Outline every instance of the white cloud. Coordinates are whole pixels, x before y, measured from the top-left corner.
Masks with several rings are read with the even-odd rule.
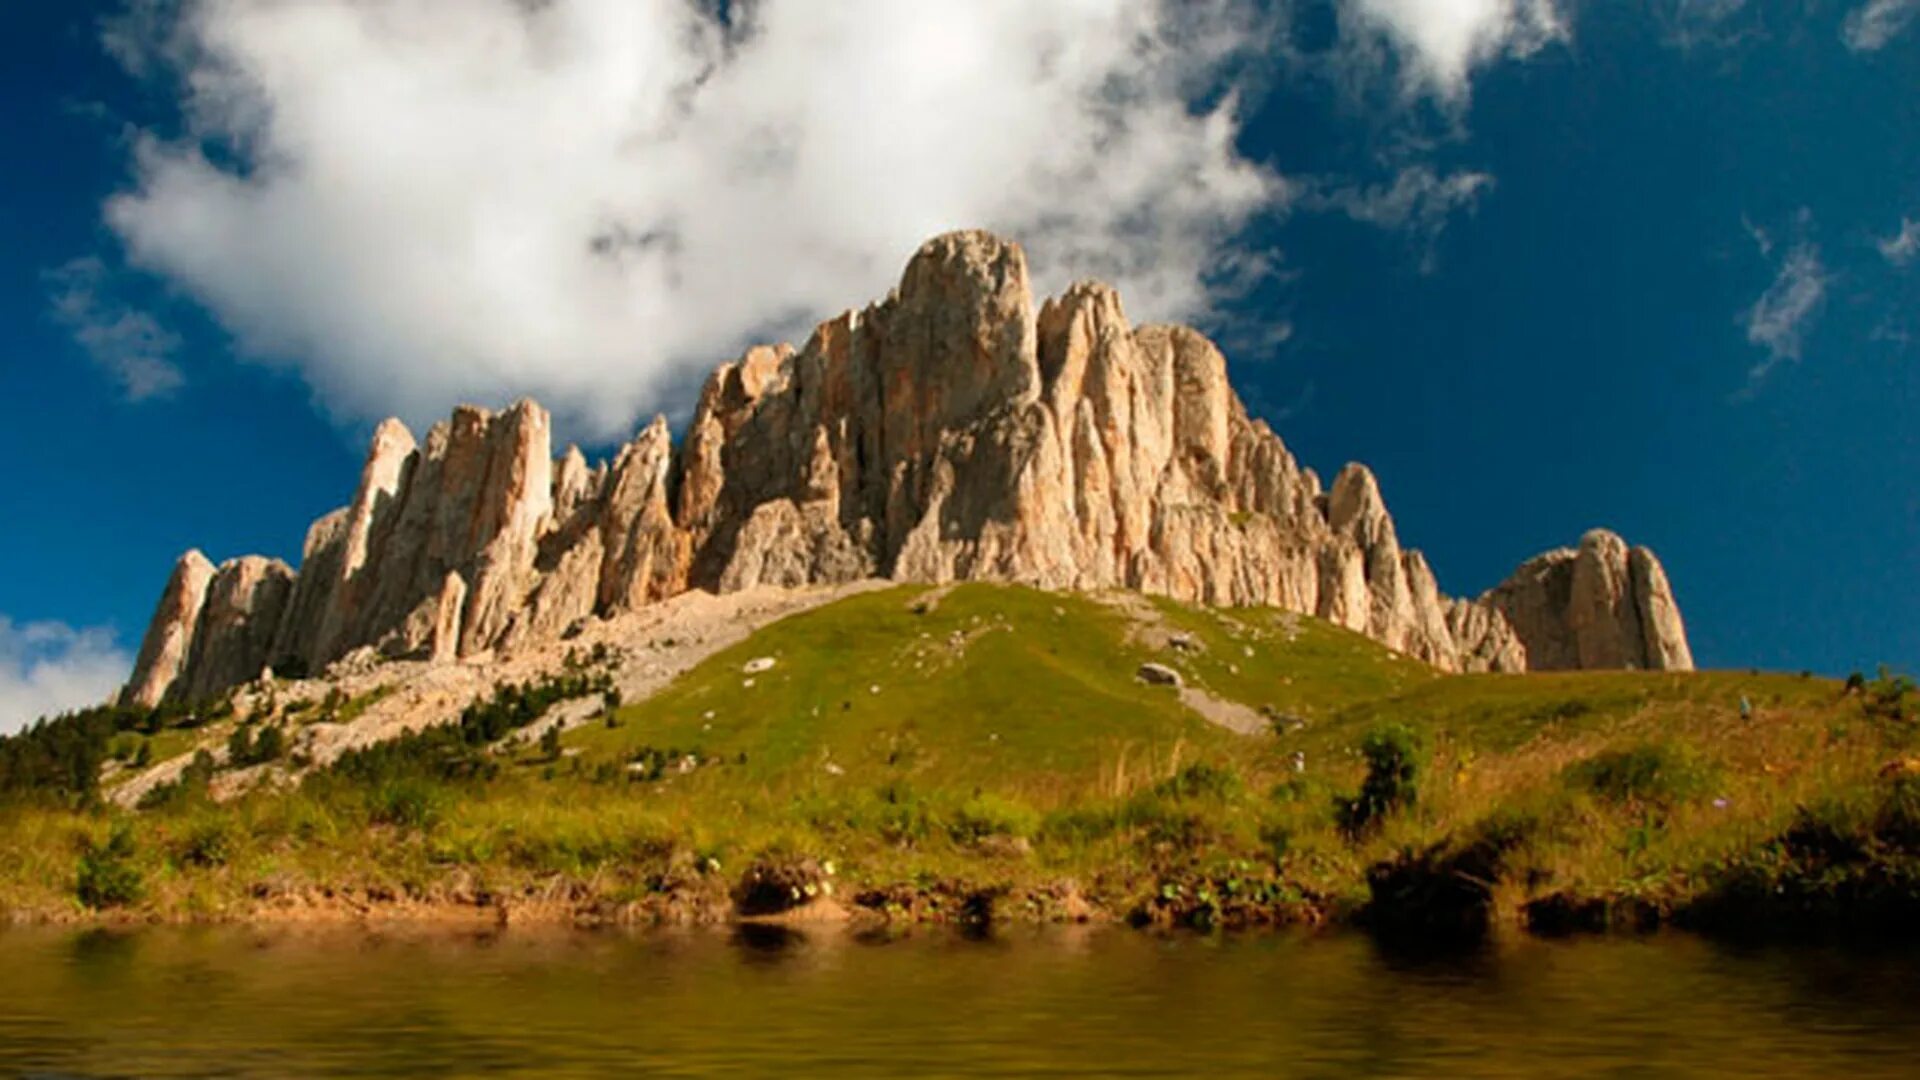
[[[1455,212],[1473,212],[1481,196],[1495,185],[1494,177],[1489,173],[1463,170],[1442,176],[1424,164],[1402,168],[1391,182],[1365,186],[1335,186],[1304,190],[1299,203],[1301,208],[1340,211],[1356,221],[1409,234],[1420,250],[1423,269],[1431,269],[1434,245]]]
[[[1856,51],[1877,51],[1908,28],[1920,13],[1920,0],[1869,0],[1849,13],[1842,23],[1842,38],[1849,48]]]
[[[171,359],[181,346],[181,339],[148,314],[128,306],[111,295],[111,283],[106,268],[98,258],[77,258],[45,276],[54,291],[49,301],[54,319],[71,333],[96,364],[115,377],[131,401],[168,394],[179,387],[183,376]]]
[[[1117,283],[1138,315],[1175,319],[1204,312],[1225,242],[1255,215],[1285,205],[1287,184],[1237,154],[1235,97],[1202,114],[1187,103],[1255,34],[1244,0],[850,0],[830,5],[784,0],[735,5],[732,28],[682,0],[471,0],[454,19],[438,0],[190,0],[182,6],[145,4],[110,30],[110,49],[132,68],[178,76],[189,136],[139,138],[132,185],[105,209],[133,264],[168,278],[210,308],[249,355],[296,366],[339,416],[433,419],[458,399],[538,395],[581,435],[613,436],[750,340],[804,333],[815,320],[883,293],[920,240],[953,227],[994,227],[1024,241],[1044,288],[1095,275]]]
[[[1895,266],[1904,267],[1912,264],[1920,253],[1920,221],[1903,217],[1900,227],[1894,234],[1876,241],[1876,246],[1883,258]]]
[[[1747,339],[1752,344],[1767,350],[1768,357],[1749,369],[1749,386],[1763,379],[1783,360],[1800,360],[1805,337],[1824,302],[1830,275],[1822,262],[1818,246],[1802,240],[1788,250],[1772,283],[1744,315]]]
[[[128,676],[133,659],[116,645],[112,632],[102,628],[75,629],[57,621],[19,624],[0,614],[0,735],[16,730],[38,718],[104,702]]]
[[[1567,39],[1570,30],[1557,0],[1344,0],[1348,24],[1372,29],[1388,37],[1399,51],[1406,86],[1413,91],[1431,91],[1443,100],[1458,101],[1466,97],[1474,70],[1505,56],[1528,57],[1551,42]]]

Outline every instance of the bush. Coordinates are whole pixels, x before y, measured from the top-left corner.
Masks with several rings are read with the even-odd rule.
[[[992,837],[1027,839],[1039,833],[1040,816],[1028,806],[1010,798],[992,794],[979,794],[963,804],[953,813],[948,832],[957,843],[974,844]]]
[[[1691,752],[1668,744],[1647,743],[1623,749],[1603,752],[1569,767],[1568,778],[1572,784],[1610,802],[1673,805],[1698,797],[1710,789],[1715,778],[1715,771]]]
[[[368,795],[368,811],[371,822],[403,828],[428,829],[439,821],[445,799],[444,793],[438,785],[418,778],[398,778],[381,783]]]
[[[1230,766],[1216,766],[1203,763],[1189,765],[1155,787],[1155,793],[1170,798],[1232,800],[1244,795],[1245,785],[1239,773]]]
[[[175,861],[182,865],[206,868],[224,865],[231,857],[233,845],[232,836],[225,822],[218,819],[210,819],[194,824],[174,848]]]
[[[105,844],[85,840],[79,862],[74,892],[80,902],[90,908],[100,909],[131,904],[139,900],[143,890],[142,875],[133,862],[136,850],[129,823],[115,823]]]
[[[387,741],[345,753],[324,771],[310,775],[308,782],[322,786],[342,780],[376,786],[405,777],[430,781],[490,780],[498,773],[498,765],[486,748],[510,734],[534,725],[556,703],[602,692],[611,686],[610,676],[573,671],[532,683],[500,685],[489,699],[469,704],[456,723],[426,728]]]
[[[251,763],[254,751],[252,729],[247,725],[243,724],[236,727],[227,741],[228,763],[234,767],[243,767]]]
[[[216,768],[213,758],[205,749],[199,749],[175,781],[153,787],[142,796],[137,805],[141,810],[172,806],[204,799]]]
[[[1363,739],[1361,750],[1368,772],[1357,795],[1337,800],[1336,813],[1342,829],[1356,836],[1373,827],[1388,814],[1417,802],[1419,778],[1427,763],[1428,752],[1423,739],[1412,729],[1400,724],[1387,724],[1372,730]]]
[[[276,725],[267,725],[258,732],[253,746],[252,763],[262,764],[274,761],[284,756],[286,747],[284,734],[282,728]]]

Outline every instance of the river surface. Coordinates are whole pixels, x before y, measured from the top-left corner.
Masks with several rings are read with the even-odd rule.
[[[837,931],[457,935],[221,929],[121,931],[0,930],[0,1075],[67,1076],[776,1075],[787,1077],[1016,1075],[1402,1077],[1769,1076],[1865,1078],[1920,1075],[1920,954],[1905,950],[1735,949],[1684,936],[1503,944],[1464,958],[1414,960],[1385,952],[1360,934],[1157,937],[1123,930],[1013,932],[982,940],[929,931],[877,943]]]

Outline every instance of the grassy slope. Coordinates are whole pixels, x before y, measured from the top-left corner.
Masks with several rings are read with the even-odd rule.
[[[684,786],[714,789],[747,786],[760,792],[800,793],[893,781],[957,790],[984,786],[1046,801],[1092,794],[1113,779],[1105,771],[1123,757],[1165,761],[1178,745],[1194,753],[1229,754],[1237,740],[1186,711],[1171,690],[1145,687],[1133,675],[1146,652],[1126,644],[1124,617],[1090,599],[1015,589],[965,585],[924,606],[915,602],[926,591],[914,588],[867,594],[785,620],[706,662],[661,695],[622,710],[620,729],[582,728],[568,737],[589,762],[621,759],[641,747],[690,750],[727,763]],[[750,677],[743,672],[748,660],[774,658],[773,669]]]
[[[145,911],[216,914],[244,912],[250,894],[326,886],[426,897],[550,889],[557,874],[587,898],[617,902],[680,889],[723,891],[746,862],[770,852],[835,860],[855,886],[959,879],[1035,891],[1067,879],[1113,910],[1231,879],[1266,882],[1262,896],[1337,910],[1363,901],[1369,864],[1470,833],[1497,814],[1527,818],[1527,842],[1510,862],[1518,899],[1555,891],[1684,901],[1723,863],[1782,831],[1803,806],[1875,799],[1877,768],[1905,751],[1906,727],[1875,720],[1834,681],[1777,675],[1608,673],[1441,677],[1358,636],[1312,619],[1261,610],[1214,611],[1155,601],[1164,628],[1189,633],[1203,649],[1153,653],[1130,634],[1127,614],[1089,598],[970,584],[937,595],[913,586],[867,594],[781,621],[698,667],[657,697],[621,709],[614,725],[575,728],[558,763],[519,753],[500,779],[484,785],[422,785],[419,791],[305,790],[143,815],[134,824]],[[0,909],[72,909],[75,835],[104,836],[105,817],[0,810]],[[1335,829],[1333,799],[1358,787],[1362,734],[1388,720],[1420,730],[1433,751],[1417,803],[1358,841]],[[1134,672],[1148,658],[1171,664],[1212,693],[1289,717],[1284,734],[1243,737],[1209,725]],[[1633,792],[1595,788],[1580,763],[1616,751],[1641,751],[1663,774]],[[697,754],[704,764],[689,774],[633,780],[627,763],[647,749]],[[774,668],[748,677],[747,661],[771,656]]]

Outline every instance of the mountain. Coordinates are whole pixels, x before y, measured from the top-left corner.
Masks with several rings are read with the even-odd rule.
[[[1203,335],[1185,326],[1130,326],[1116,292],[1082,282],[1035,309],[1020,246],[979,231],[929,240],[887,299],[821,324],[804,347],[756,347],[708,378],[684,441],[677,448],[658,417],[608,463],[591,466],[576,447],[554,458],[548,413],[528,400],[500,413],[463,405],[419,442],[395,419],[376,429],[353,501],[310,527],[299,570],[252,555],[215,566],[196,550],[181,557],[163,593],[122,699],[137,704],[206,698],[258,676],[262,669],[317,671],[355,654],[452,660],[538,648],[566,638],[590,618],[619,616],[696,588],[719,593],[884,578],[907,582],[1004,581],[1061,590],[1129,589],[1217,605],[1266,605],[1323,617],[1445,671],[1692,667],[1682,619],[1659,560],[1603,529],[1529,562],[1478,600],[1445,599],[1421,553],[1402,548],[1372,472],[1352,463],[1324,490],[1265,423],[1251,419],[1227,380],[1224,356]]]

